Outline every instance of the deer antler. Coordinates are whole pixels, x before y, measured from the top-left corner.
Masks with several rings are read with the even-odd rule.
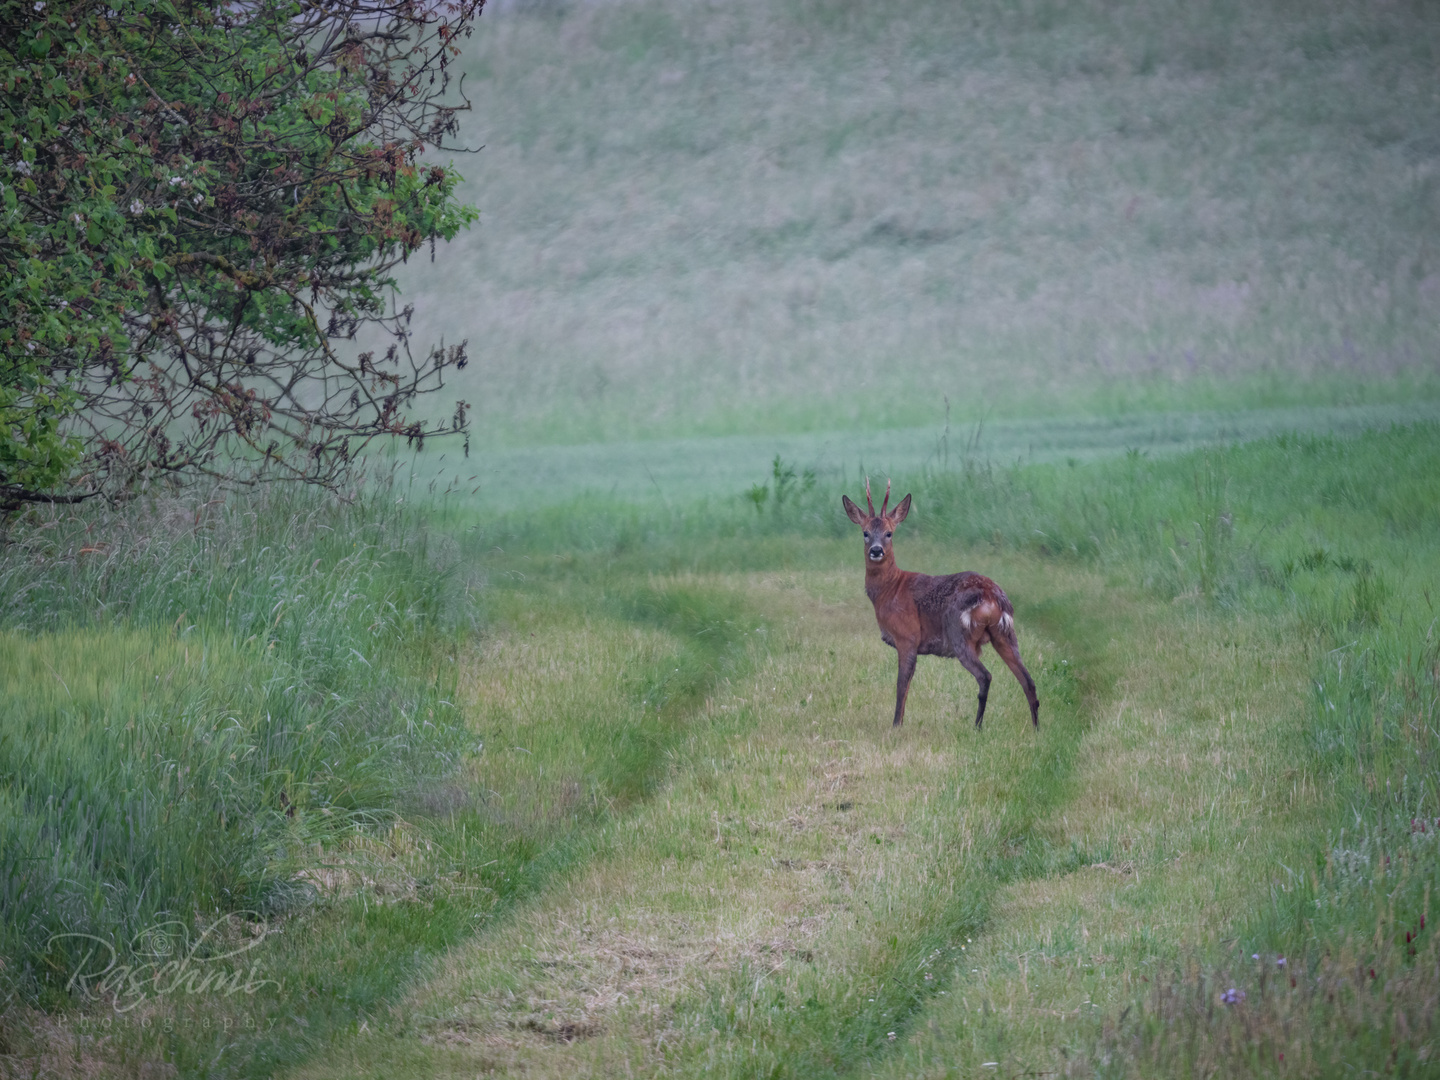
[[[871,496],[870,484],[868,474],[865,478],[865,490],[869,512],[873,518],[875,515],[875,509],[873,505],[873,500]]]
[[[881,518],[885,516],[888,505],[888,500],[891,489],[891,481],[887,478],[887,486],[880,514]]]

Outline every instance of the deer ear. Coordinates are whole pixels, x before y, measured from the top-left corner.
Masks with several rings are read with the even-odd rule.
[[[842,503],[849,519],[857,525],[864,525],[866,519],[864,514],[859,507],[846,496],[842,495]]]
[[[891,512],[890,517],[892,526],[900,524],[907,516],[911,507],[911,495],[907,494],[901,502]]]

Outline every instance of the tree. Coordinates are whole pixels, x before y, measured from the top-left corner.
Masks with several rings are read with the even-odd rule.
[[[470,224],[477,213],[455,200],[456,171],[418,160],[426,149],[448,149],[467,101],[452,68],[484,0],[0,0],[0,512],[38,501],[73,501],[134,488],[138,481],[208,475],[247,483],[283,477],[333,485],[371,439],[467,433],[465,402],[445,421],[415,419],[413,404],[466,362],[465,344],[412,351],[409,307],[401,307],[392,273],[399,262]],[[356,337],[382,345],[362,352]]]

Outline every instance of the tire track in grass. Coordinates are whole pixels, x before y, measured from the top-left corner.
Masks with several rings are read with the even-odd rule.
[[[882,1077],[970,1076],[988,1062],[998,1076],[1085,1074],[1116,1046],[1108,1033],[1157,983],[1202,955],[1232,955],[1225,943],[1265,899],[1297,849],[1308,852],[1328,798],[1295,753],[1306,745],[1307,639],[1282,617],[1151,604],[1132,604],[1131,630],[1114,653],[1126,662],[1113,699],[1089,732],[1072,776],[1072,795],[1055,806],[1039,831],[1052,830],[1083,857],[1014,879],[996,894],[992,919],[951,996],[934,999],[877,1071]]]
[[[874,644],[870,612],[856,602],[853,574],[799,572],[710,582],[768,616],[770,631],[750,673],[707,702],[705,722],[690,725],[664,793],[606,827],[605,852],[513,912],[502,928],[453,952],[440,971],[405,1002],[406,1021],[382,1037],[351,1041],[340,1057],[313,1064],[304,1075],[469,1076],[487,1072],[568,1077],[626,1075],[832,1076],[885,1057],[893,1039],[942,986],[949,957],[985,927],[999,878],[1014,879],[1062,859],[1035,830],[1045,810],[1063,797],[1090,698],[1105,692],[1106,672],[1080,651],[1053,652],[1097,591],[1093,576],[1068,574],[1077,598],[1045,608],[1021,607],[1048,707],[1039,741],[1029,733],[1014,686],[993,691],[991,726],[977,735],[969,723],[972,690],[952,666],[926,665],[916,680],[913,720],[897,740],[873,703],[887,697],[894,661]],[[918,886],[913,871],[938,883]]]
[[[765,992],[765,982],[744,971],[715,989],[708,1010],[713,1026],[741,1038],[757,1017],[763,1017],[765,1053],[730,1058],[718,1072],[731,1076],[826,1078],[867,1073],[896,1046],[933,997],[955,983],[934,974],[957,966],[966,952],[961,946],[982,936],[992,916],[992,896],[1010,882],[1072,869],[1085,857],[1080,852],[1058,849],[1040,826],[1072,793],[1077,752],[1097,712],[1110,697],[1118,673],[1107,645],[1116,628],[1096,617],[1093,597],[1074,595],[1021,607],[1016,616],[1021,625],[1043,631],[1060,644],[1065,655],[1045,666],[1043,732],[1023,770],[1003,778],[993,797],[1005,798],[1004,807],[989,831],[990,843],[973,851],[959,888],[948,895],[935,894],[927,910],[911,915],[912,928],[890,935],[882,960],[863,976],[865,999],[853,992],[828,1003],[821,993],[812,994],[802,1012],[787,1008]],[[1014,738],[1012,731],[997,732],[992,722],[983,738]]]
[[[1204,679],[1205,660],[1228,639],[1264,640],[1267,627],[1190,626],[1191,616],[1113,587],[1091,572],[1016,557],[1003,575],[1014,596],[1051,594],[1048,604],[1021,604],[1023,645],[1047,703],[1040,739],[1030,736],[1004,683],[992,690],[993,721],[978,736],[969,725],[973,686],[947,665],[921,667],[911,719],[900,739],[880,730],[894,659],[875,645],[870,613],[855,602],[849,574],[800,573],[712,585],[742,596],[746,609],[767,611],[771,632],[754,671],[705,704],[705,722],[690,725],[662,796],[611,822],[604,851],[537,903],[520,904],[506,930],[456,954],[444,975],[411,1005],[415,1022],[398,1039],[367,1044],[334,1075],[467,1076],[486,1071],[544,1076],[672,1075],[833,1077],[926,1063],[930,1021],[939,1017],[968,1039],[958,996],[996,990],[963,961],[987,968],[1008,948],[1016,898],[1057,887],[1075,890],[1106,870],[1105,825],[1073,846],[1061,811],[1115,796],[1124,779],[1101,761],[1103,790],[1095,790],[1093,746],[1082,777],[1076,761],[1102,711],[1106,741],[1121,731],[1105,707],[1121,686],[1135,694],[1137,672],[1156,684],[1144,693],[1165,707]],[[1208,712],[1154,727],[1150,718],[1123,735],[1147,761],[1200,760],[1200,746],[1173,743],[1172,734],[1210,731]],[[1283,663],[1265,685],[1272,698],[1287,678]],[[1131,657],[1138,639],[1169,656]],[[1117,823],[1135,816],[1128,803],[1111,815]]]
[[[572,626],[592,610],[597,640],[637,633],[651,656],[616,654],[616,700],[578,694],[562,720],[569,727],[551,739],[551,752],[508,751],[527,766],[508,775],[513,790],[481,792],[473,761],[434,790],[421,791],[391,831],[358,831],[350,848],[327,853],[329,892],[316,907],[296,913],[253,956],[267,977],[284,983],[281,993],[207,997],[183,1003],[156,1002],[161,1012],[110,1045],[124,1060],[160,1060],[184,1077],[265,1077],[336,1052],[362,1031],[376,1031],[409,987],[448,949],[502,925],[513,911],[602,852],[607,828],[650,798],[668,773],[676,749],[716,684],[745,670],[748,636],[762,623],[730,593],[609,577],[604,596],[547,597],[545,588],[527,587],[497,601],[512,637],[529,643],[530,626]],[[575,764],[574,747],[581,747],[582,769]]]
[[[1067,653],[1062,661],[1051,663],[1047,683],[1051,732],[1027,770],[1017,776],[997,829],[999,844],[983,854],[983,871],[976,875],[972,887],[943,906],[931,926],[897,955],[880,991],[891,1002],[888,1016],[872,1009],[856,1016],[844,1040],[849,1051],[840,1062],[863,1062],[839,1069],[839,1076],[869,1071],[876,1056],[885,1054],[898,1043],[942,986],[923,977],[949,960],[952,970],[964,955],[958,948],[961,937],[980,939],[991,922],[994,894],[1011,882],[1068,872],[1089,859],[1073,848],[1058,848],[1042,825],[1074,793],[1077,754],[1100,709],[1110,700],[1118,674],[1106,643],[1116,628],[1094,616],[1095,608],[1076,596],[1067,600],[1051,600],[1022,608],[1016,614],[1046,631]],[[818,1075],[802,1067],[792,1075]]]
[[[719,589],[689,580],[627,580],[606,576],[602,587],[578,596],[572,588],[553,612],[560,622],[586,622],[578,637],[603,638],[626,626],[662,633],[677,648],[639,672],[625,672],[626,694],[639,709],[611,721],[609,735],[590,740],[603,746],[607,754],[604,789],[593,810],[564,833],[548,838],[548,847],[529,853],[525,864],[493,859],[495,842],[483,846],[473,857],[492,856],[487,880],[522,879],[484,912],[484,928],[469,936],[468,948],[484,950],[484,940],[510,925],[510,917],[608,851],[616,828],[655,795],[670,773],[681,742],[694,737],[692,729],[717,685],[744,676],[753,658],[750,642],[765,632],[765,617],[756,614],[734,589]],[[354,1020],[323,1056],[305,1055],[298,1076],[432,1075],[427,1065],[436,1021],[423,1001],[431,987],[412,978],[409,1007],[392,995],[369,1012],[364,1030]],[[511,636],[523,641],[531,622],[512,613]],[[575,730],[565,737],[578,740],[591,733]],[[448,829],[452,843],[458,825],[452,820]],[[525,837],[511,837],[498,842],[522,843]],[[430,974],[444,984],[444,971]],[[559,646],[564,653],[573,640]]]

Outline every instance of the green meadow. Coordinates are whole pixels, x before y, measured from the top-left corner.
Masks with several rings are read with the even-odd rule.
[[[474,406],[472,441],[375,458],[351,490],[152,493],[124,506],[39,509],[9,523],[0,554],[0,1077],[1322,1077],[1434,1075],[1440,974],[1431,892],[1440,882],[1440,159],[1440,20],[1428,4],[852,3],[847,0],[518,0],[488,11],[465,46],[469,196],[481,224],[402,276],[419,335],[470,340],[472,366],[445,392]],[[862,546],[838,504],[870,475],[916,500],[894,543],[903,568],[987,573],[1006,588],[1041,700],[1040,731],[998,659],[984,731],[973,729],[974,681],[951,661],[921,661],[902,730],[889,728],[895,666],[864,595]]]

